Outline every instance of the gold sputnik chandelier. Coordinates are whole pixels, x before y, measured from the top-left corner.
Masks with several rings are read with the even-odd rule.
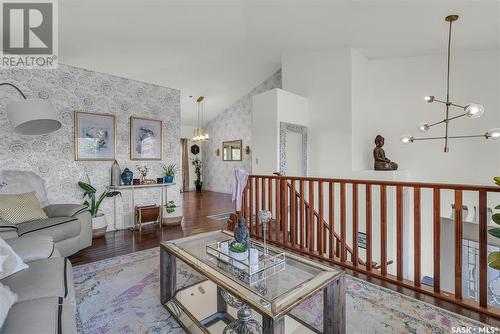
[[[466,116],[470,118],[479,118],[484,112],[484,108],[481,104],[471,103],[466,105],[462,105],[455,103],[450,100],[450,73],[451,51],[451,46],[452,26],[453,22],[457,21],[459,17],[458,15],[450,15],[445,18],[445,22],[449,22],[448,42],[447,61],[447,72],[446,95],[446,100],[441,100],[433,96],[427,96],[423,99],[429,103],[440,103],[445,105],[445,115],[444,119],[433,123],[429,123],[423,122],[418,124],[419,131],[423,132],[427,132],[433,127],[444,123],[444,136],[430,137],[425,137],[417,138],[409,135],[401,136],[401,143],[408,144],[418,141],[433,140],[444,140],[444,152],[449,152],[449,140],[452,139],[475,138],[482,138],[494,140],[500,139],[500,128],[495,128],[490,130],[483,134],[471,135],[465,135],[449,136],[449,122]],[[452,107],[462,111],[462,113],[455,115],[451,115],[450,112]]]

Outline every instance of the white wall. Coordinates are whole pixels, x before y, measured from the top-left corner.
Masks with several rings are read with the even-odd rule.
[[[500,173],[500,143],[482,139],[472,140],[454,140],[450,142],[450,153],[443,153],[443,143],[435,141],[419,142],[406,146],[399,143],[400,136],[406,134],[417,136],[443,136],[444,127],[438,126],[425,134],[418,133],[417,124],[424,121],[435,122],[444,118],[444,105],[435,103],[429,104],[422,99],[425,95],[433,95],[445,99],[446,69],[446,55],[440,55],[374,60],[365,60],[358,54],[353,60],[353,103],[353,170],[373,169],[372,151],[374,146],[373,139],[379,133],[386,138],[385,152],[389,158],[399,163],[400,169],[409,171],[414,181],[448,182],[457,183],[492,184],[492,177]],[[459,104],[480,103],[485,106],[485,114],[479,119],[465,118],[450,122],[450,135],[482,134],[492,127],[500,127],[500,65],[500,54],[497,50],[466,53],[454,53],[452,60],[451,87],[451,100]],[[453,115],[460,114],[462,110],[454,109]]]
[[[312,176],[331,176],[344,174],[351,170],[351,52],[349,48],[339,48],[323,52],[315,52],[286,54],[282,56],[282,77],[284,90],[301,95],[308,98],[309,119],[308,134],[308,144],[309,156],[308,173]]]
[[[253,97],[252,119],[252,139],[253,143],[252,156],[252,174],[269,175],[280,170],[279,163],[280,122],[290,123],[299,125],[308,126],[308,102],[306,98],[278,88],[257,95]]]

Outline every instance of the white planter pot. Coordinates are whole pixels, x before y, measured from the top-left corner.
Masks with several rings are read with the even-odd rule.
[[[248,263],[248,250],[244,252],[240,253],[234,252],[230,250],[229,251],[230,255],[234,258],[238,260],[243,262]],[[245,269],[245,266],[242,264],[234,260],[233,265],[236,267],[243,270]]]
[[[182,212],[182,207],[178,206],[175,210],[175,211],[171,213],[167,213],[165,209],[163,219],[163,224],[166,226],[177,226],[182,224],[183,218]]]
[[[106,232],[107,228],[107,223],[106,216],[103,214],[98,214],[98,216],[97,217],[93,217],[92,220],[93,238],[103,237]]]

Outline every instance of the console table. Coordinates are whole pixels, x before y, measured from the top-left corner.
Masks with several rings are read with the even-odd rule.
[[[153,188],[160,188],[160,222],[163,223],[163,210],[164,206],[168,201],[168,196],[166,188],[174,185],[177,183],[164,183],[162,184],[124,185],[116,186],[110,186],[109,189],[122,192],[125,191],[131,191],[132,217],[134,217],[133,222],[134,220],[134,226],[130,228],[135,230],[136,226],[135,215],[135,190],[145,190]],[[117,209],[116,208],[116,197],[114,197],[114,223],[116,228]]]
[[[323,295],[323,333],[345,333],[345,293],[344,272],[290,253],[285,253],[284,268],[271,274],[256,282],[249,283],[238,276],[231,265],[220,262],[219,258],[208,253],[206,246],[218,242],[222,242],[232,238],[232,233],[227,231],[214,231],[176,240],[161,243],[160,268],[160,298],[163,305],[188,333],[239,333],[242,329],[236,326],[242,323],[254,329],[244,333],[284,334],[303,328],[299,332],[322,333],[303,320],[293,316],[290,312],[293,308],[321,291]],[[182,287],[185,281],[177,282],[177,271],[182,262],[200,274],[197,283]],[[263,244],[252,239],[252,247],[262,250]],[[269,255],[273,252],[284,253],[281,249],[269,246]],[[182,269],[179,275],[186,276]],[[233,316],[237,309],[237,319]]]

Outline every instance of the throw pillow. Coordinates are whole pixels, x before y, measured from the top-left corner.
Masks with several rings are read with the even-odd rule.
[[[41,207],[34,191],[29,193],[17,194],[0,194],[0,218],[13,224],[17,224],[29,221],[48,218],[46,214]]]
[[[17,300],[17,295],[11,291],[8,287],[3,285],[0,282],[0,329],[1,329],[7,317],[8,311]]]
[[[28,265],[23,262],[22,258],[20,258],[8,244],[0,237],[0,280],[17,272],[28,268]]]

